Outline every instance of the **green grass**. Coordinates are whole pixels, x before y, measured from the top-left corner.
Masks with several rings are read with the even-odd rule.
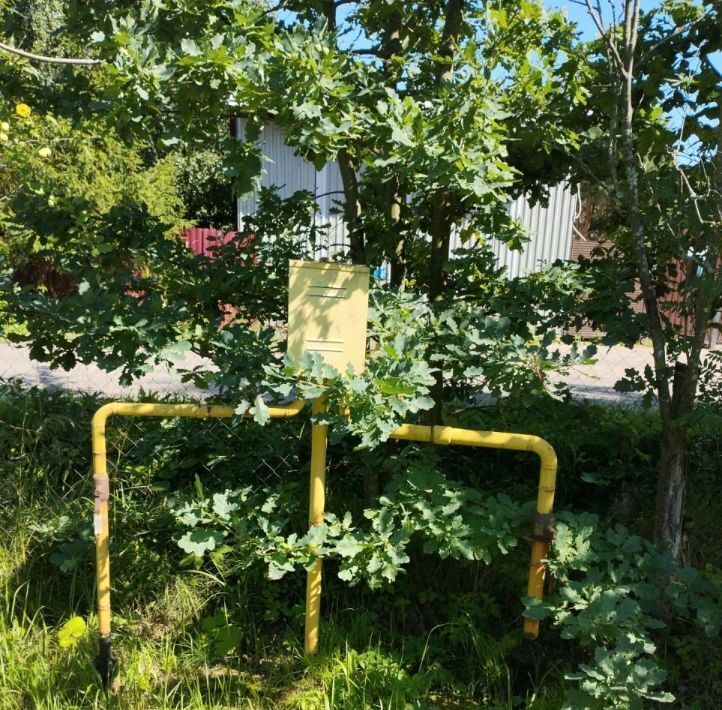
[[[461,708],[560,708],[564,694],[564,674],[585,659],[549,628],[537,643],[523,642],[519,626],[519,591],[525,583],[527,548],[503,558],[494,567],[446,561],[415,551],[407,573],[383,593],[348,587],[336,580],[333,565],[326,566],[320,654],[309,660],[302,652],[304,580],[297,574],[272,583],[260,567],[246,570],[187,566],[175,542],[166,499],[188,494],[196,474],[207,482],[306,480],[307,436],[293,422],[270,431],[251,426],[236,430],[218,422],[114,422],[108,437],[113,485],[112,525],[113,639],[120,660],[119,673],[109,693],[102,691],[92,662],[96,652],[93,544],[89,530],[92,496],[89,465],[89,420],[98,403],[93,397],[34,392],[0,384],[0,635],[0,710],[35,708],[201,709],[210,708],[350,709]],[[616,483],[627,474],[642,490],[638,514],[643,519],[657,430],[644,413],[618,412],[612,418],[584,408],[573,412],[541,413],[532,426],[556,441],[563,464],[562,496],[613,508]],[[721,439],[709,427],[693,448],[689,509],[695,523],[694,563],[719,571],[719,547],[715,542],[722,510],[712,494],[719,489],[719,451]],[[714,645],[679,627],[660,650],[685,707],[716,707],[722,694],[717,674],[722,658]],[[518,498],[528,497],[536,485],[525,462],[491,455],[483,461],[443,453],[449,470],[472,481],[487,479]],[[348,505],[341,495],[359,496],[349,472],[354,452],[336,448],[329,471],[330,505]],[[87,629],[70,648],[60,645],[59,630],[75,615],[85,619]],[[211,617],[228,623],[239,636],[228,654],[219,649]],[[528,413],[484,412],[509,429]],[[593,494],[580,476],[591,469],[605,474]],[[551,422],[575,434],[569,444]],[[624,431],[632,432],[635,441],[620,441]]]
[[[450,602],[439,591],[427,594],[428,608],[416,608],[407,595],[346,589],[328,572],[319,656],[308,659],[302,652],[304,580],[298,574],[279,582],[266,581],[263,569],[241,574],[185,568],[168,526],[165,497],[192,487],[193,475],[238,477],[238,468],[261,479],[299,473],[305,454],[298,430],[284,429],[281,449],[252,427],[239,434],[223,427],[172,426],[167,422],[115,423],[110,436],[113,489],[111,570],[113,583],[113,637],[120,670],[109,693],[103,691],[93,665],[97,637],[92,536],[87,532],[92,506],[89,464],[88,422],[98,402],[89,396],[71,397],[58,393],[24,393],[20,388],[4,387],[0,393],[0,568],[0,710],[32,708],[330,708],[442,708],[544,706],[543,695],[524,677],[520,696],[509,656],[520,644],[520,633],[510,642],[482,634],[462,603],[444,615],[439,610]],[[220,654],[204,621],[221,613],[240,635],[233,651]],[[58,635],[64,624],[76,615],[86,620],[86,632],[70,647],[62,647]],[[559,705],[559,673],[549,692]],[[238,455],[227,456],[229,444]]]
[[[255,652],[216,659],[196,623],[211,601],[214,585],[187,573],[173,580],[163,596],[143,606],[131,617],[116,620],[117,651],[121,660],[119,673],[109,694],[102,692],[91,662],[95,652],[96,618],[90,613],[86,633],[73,648],[60,648],[58,631],[64,618],[51,625],[47,618],[55,614],[36,604],[44,597],[39,579],[14,589],[4,583],[0,624],[0,706],[4,708],[259,708],[339,708],[512,707],[511,672],[496,648],[468,627],[470,663],[478,664],[478,680],[469,687],[460,686],[432,661],[426,658],[411,672],[402,654],[386,651],[380,642],[353,631],[346,619],[324,619],[322,652],[314,659],[304,659],[298,640],[290,630],[267,647],[268,639],[259,634],[252,624],[242,628]]]

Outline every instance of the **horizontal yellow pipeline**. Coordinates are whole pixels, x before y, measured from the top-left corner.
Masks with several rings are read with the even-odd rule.
[[[539,515],[550,515],[553,508],[557,468],[557,456],[552,446],[546,441],[538,436],[514,433],[469,430],[445,426],[430,426],[403,424],[391,433],[390,438],[443,445],[457,445],[532,452],[539,457],[541,464],[536,510]],[[542,599],[546,567],[543,561],[549,554],[549,540],[535,538],[532,543],[532,549],[527,592],[529,597]],[[524,618],[524,632],[527,637],[536,638],[539,632],[539,620]]]
[[[108,516],[109,484],[107,473],[105,428],[108,418],[112,416],[154,417],[215,418],[229,418],[234,416],[235,408],[231,406],[217,405],[113,402],[102,406],[94,414],[91,425],[92,441],[94,492],[95,505],[94,510],[94,529],[96,540],[96,566],[99,628],[101,638],[109,639],[111,628],[110,617],[109,520]],[[305,404],[301,399],[283,407],[272,406],[267,409],[271,418],[289,418],[298,414]]]
[[[408,424],[403,424],[390,434],[391,438],[444,445],[459,445],[533,452],[539,457],[544,467],[548,469],[557,469],[557,458],[553,447],[545,440],[538,436],[515,433],[469,430],[446,426],[428,426]]]
[[[174,417],[197,418],[229,418],[235,415],[235,407],[226,405],[165,404],[160,403],[111,402],[99,408],[94,414],[91,425],[94,433],[98,427],[102,428],[109,417],[114,415],[140,417]],[[298,400],[284,407],[272,406],[268,408],[269,415],[274,418],[286,418],[295,416],[301,411],[304,405],[304,401]]]

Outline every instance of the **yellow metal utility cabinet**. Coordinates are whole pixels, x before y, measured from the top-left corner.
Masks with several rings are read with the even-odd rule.
[[[356,372],[363,371],[365,358],[368,305],[369,267],[325,262],[290,261],[289,273],[288,352],[297,358],[305,352],[318,352],[328,364],[343,372],[350,363]]]

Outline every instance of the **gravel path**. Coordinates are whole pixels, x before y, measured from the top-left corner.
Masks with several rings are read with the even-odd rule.
[[[603,401],[611,403],[633,403],[641,398],[641,393],[620,393],[614,390],[615,383],[625,376],[625,370],[634,369],[641,373],[647,365],[653,366],[652,348],[642,344],[630,349],[622,346],[604,347],[599,346],[593,364],[579,366],[571,369],[567,375],[551,377],[553,379],[567,383],[576,397],[581,397],[597,401]]]

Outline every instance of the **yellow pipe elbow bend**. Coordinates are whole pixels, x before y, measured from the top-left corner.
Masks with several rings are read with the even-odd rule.
[[[109,639],[111,630],[110,599],[109,512],[110,483],[107,472],[106,427],[108,419],[113,415],[136,417],[229,418],[235,415],[234,407],[223,405],[211,405],[121,402],[110,402],[97,409],[91,420],[92,463],[94,487],[94,509],[93,524],[96,541],[96,576],[100,638]],[[297,415],[303,408],[306,403],[302,400],[297,400],[289,405],[269,408],[269,415],[274,418],[289,418]]]
[[[536,454],[540,461],[539,483],[536,507],[537,515],[550,516],[553,508],[558,463],[555,449],[544,439],[535,435],[489,431],[468,430],[444,426],[427,426],[403,424],[390,434],[391,438],[444,445],[458,445],[532,452]],[[552,535],[552,522],[549,518],[541,521],[535,518],[535,529],[532,547],[527,592],[529,597],[542,599],[547,566],[544,561],[548,555]],[[524,635],[535,639],[539,633],[539,620],[524,618]]]

